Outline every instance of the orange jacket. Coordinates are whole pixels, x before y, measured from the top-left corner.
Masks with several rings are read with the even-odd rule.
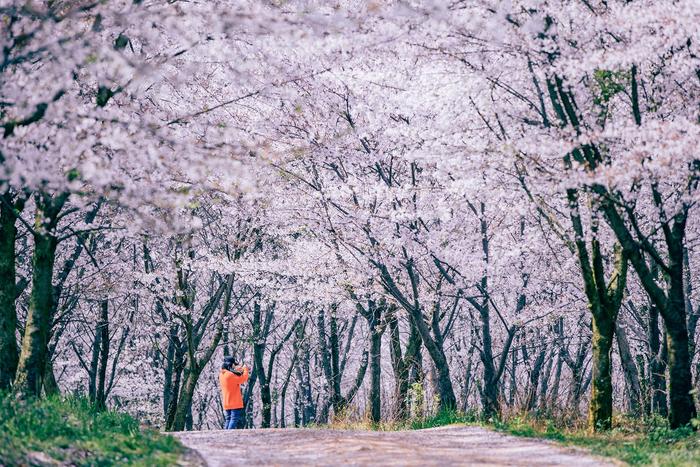
[[[244,383],[248,380],[248,371],[247,367],[244,367],[243,374],[239,376],[228,370],[221,369],[219,376],[222,398],[223,408],[224,410],[239,409],[244,407],[240,385]]]

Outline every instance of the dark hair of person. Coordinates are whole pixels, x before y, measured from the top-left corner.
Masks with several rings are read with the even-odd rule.
[[[230,356],[225,356],[223,360],[223,362],[221,368],[225,370],[232,371],[233,367],[237,366],[238,364],[234,357]]]

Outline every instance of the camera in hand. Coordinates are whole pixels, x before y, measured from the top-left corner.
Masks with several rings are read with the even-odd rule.
[[[229,371],[239,376],[243,375],[243,370],[238,368],[238,362],[232,357],[226,356],[222,365],[222,369]]]

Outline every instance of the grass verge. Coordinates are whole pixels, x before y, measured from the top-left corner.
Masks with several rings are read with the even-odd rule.
[[[597,455],[615,458],[631,465],[678,466],[700,466],[700,434],[689,428],[670,429],[664,419],[658,418],[639,419],[619,418],[615,420],[614,428],[608,432],[598,433],[590,433],[585,429],[577,427],[569,427],[558,421],[528,417],[514,417],[508,420],[495,422],[491,425],[498,430],[514,435],[550,439],[566,445],[582,447]]]
[[[141,428],[137,420],[126,414],[112,411],[97,411],[87,400],[68,397],[50,397],[45,399],[21,402],[10,395],[0,395],[0,465],[49,465],[53,463],[68,461],[75,466],[110,466],[115,465],[160,466],[174,465],[184,449],[176,439],[153,430]]]

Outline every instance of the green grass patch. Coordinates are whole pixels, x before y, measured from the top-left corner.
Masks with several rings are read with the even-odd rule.
[[[700,466],[700,435],[690,428],[670,429],[665,420],[660,418],[632,419],[621,417],[616,419],[612,430],[601,433],[592,433],[583,428],[567,426],[564,422],[528,417],[514,417],[508,420],[495,422],[493,426],[500,431],[519,436],[536,437],[557,441],[563,444],[585,448],[594,454],[615,458],[632,465],[677,466]]]
[[[23,465],[40,463],[47,458],[59,461],[70,461],[71,465],[90,466],[134,465],[139,466],[165,466],[174,464],[184,449],[175,438],[150,429],[140,427],[138,421],[127,414],[111,411],[98,411],[85,399],[66,397],[51,397],[39,400],[21,401],[10,395],[0,395],[0,465]]]
[[[441,411],[436,414],[425,418],[414,419],[406,422],[405,427],[411,429],[424,429],[459,424],[476,424],[479,420],[477,413],[465,413],[454,411]]]

